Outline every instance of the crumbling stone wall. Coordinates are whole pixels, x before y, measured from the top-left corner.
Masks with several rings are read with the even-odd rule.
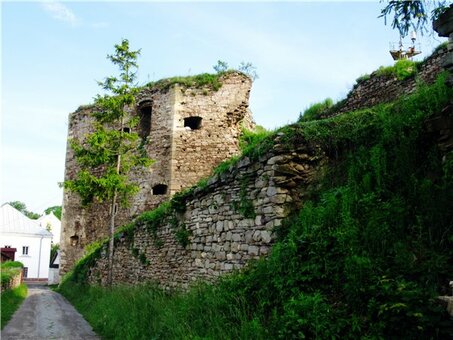
[[[156,162],[149,168],[137,169],[129,177],[140,186],[140,190],[128,208],[119,208],[116,219],[116,225],[120,226],[144,211],[152,209],[175,193],[195,184],[201,179],[208,176],[216,165],[239,152],[239,137],[242,127],[253,128],[253,122],[248,107],[248,103],[251,86],[251,80],[241,73],[228,73],[220,78],[222,85],[216,92],[208,87],[198,88],[175,84],[169,87],[150,87],[142,89],[136,99],[137,107],[129,108],[131,116],[139,115],[140,122],[136,128],[138,133],[146,142],[145,146],[148,156]],[[83,209],[77,194],[65,191],[63,202],[60,274],[66,273],[83,254],[86,245],[102,239],[108,235],[108,226],[109,204],[94,204]],[[94,106],[83,106],[69,116],[68,139],[75,138],[82,140],[92,130],[90,113],[94,110]],[[65,180],[75,178],[78,169],[73,152],[68,144],[66,157]],[[184,118],[199,117],[202,123],[199,129],[192,129],[184,126]]]
[[[173,149],[172,166],[172,177],[171,194],[175,193],[196,183],[200,178],[200,173],[209,174],[220,163],[226,159],[238,154],[241,127],[252,129],[254,125],[251,119],[251,114],[248,109],[248,100],[251,84],[249,79],[237,74],[225,79],[221,88],[207,97],[204,89],[182,89],[177,92],[178,100],[178,106],[175,116],[172,145]],[[185,122],[195,117],[201,118],[199,129],[185,126]]]
[[[290,151],[280,145],[277,136],[277,143],[272,151],[255,162],[245,158],[225,172],[210,179],[207,187],[197,189],[192,197],[186,201],[186,212],[178,217],[179,223],[183,223],[189,232],[188,245],[184,247],[178,242],[170,217],[158,228],[156,237],[149,232],[144,225],[136,228],[133,237],[129,237],[117,242],[115,248],[113,278],[114,282],[135,284],[147,281],[158,282],[162,287],[186,286],[195,280],[201,279],[211,281],[221,275],[243,267],[249,260],[258,258],[267,254],[275,238],[274,230],[291,211],[301,206],[303,198],[314,184],[327,160],[320,148],[301,143],[294,149]],[[106,248],[91,270],[89,276],[89,283],[106,283],[108,262]]]
[[[390,102],[404,95],[412,93],[416,88],[418,80],[428,83],[432,83],[443,69],[442,63],[447,54],[447,49],[440,49],[424,61],[420,69],[417,73],[415,77],[410,77],[404,80],[398,80],[395,76],[379,75],[378,71],[373,72],[368,79],[360,82],[348,95],[343,105],[337,110],[328,116],[334,116],[343,113],[353,111],[359,109],[371,107],[378,104]]]
[[[19,286],[23,281],[23,270],[21,269],[9,279],[9,281],[4,284],[3,285],[3,281],[2,284],[0,287],[0,293],[2,293],[7,290],[13,289]]]

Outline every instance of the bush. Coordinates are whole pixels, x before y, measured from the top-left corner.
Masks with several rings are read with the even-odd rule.
[[[418,67],[416,66],[420,63],[405,59],[396,61],[394,65],[386,67],[381,66],[375,73],[379,76],[395,77],[400,81],[413,76],[416,74]]]
[[[20,273],[23,267],[23,263],[16,261],[7,261],[2,263],[1,264],[1,283],[2,287],[7,286],[8,286],[12,278]]]

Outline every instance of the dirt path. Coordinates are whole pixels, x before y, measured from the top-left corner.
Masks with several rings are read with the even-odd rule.
[[[37,285],[28,285],[28,296],[13,317],[1,332],[1,340],[15,340],[24,339],[43,340],[52,339],[65,340],[100,339],[92,330],[91,327],[67,300],[59,294],[49,290],[47,286]]]

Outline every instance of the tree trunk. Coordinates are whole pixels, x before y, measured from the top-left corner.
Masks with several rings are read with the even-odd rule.
[[[108,265],[108,273],[107,284],[111,287],[113,283],[113,265],[114,243],[114,238],[115,220],[116,210],[117,190],[115,189],[112,200],[110,213],[111,213],[109,233],[109,242]],[[117,164],[116,171],[118,175],[120,173],[121,161],[121,154],[119,153],[117,157]],[[124,121],[124,117],[121,117],[120,128],[120,134],[122,139]]]
[[[108,286],[112,286],[113,280],[113,264],[114,242],[114,238],[115,216],[115,212],[116,198],[117,194],[115,190],[111,205],[111,210],[110,212],[111,216],[110,220],[109,237],[109,242],[108,263],[108,275],[107,282]]]

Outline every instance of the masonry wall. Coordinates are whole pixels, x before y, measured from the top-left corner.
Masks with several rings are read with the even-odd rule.
[[[171,193],[175,193],[196,183],[200,178],[200,173],[209,174],[220,163],[226,159],[238,154],[239,146],[239,138],[241,134],[242,128],[252,129],[254,125],[248,107],[248,100],[251,87],[251,80],[238,73],[231,75],[223,81],[222,87],[207,97],[204,89],[181,89],[177,93],[177,103],[173,131],[172,179]],[[185,119],[190,119],[190,117],[202,117],[200,129],[193,129],[184,126]]]
[[[353,111],[359,109],[371,107],[378,104],[390,102],[404,95],[412,93],[416,88],[417,82],[422,81],[428,83],[433,83],[438,74],[443,70],[442,63],[447,53],[447,49],[441,49],[426,59],[417,73],[415,77],[410,77],[401,81],[394,76],[383,75],[379,75],[378,71],[372,73],[368,79],[360,82],[356,86],[348,95],[343,105],[337,110],[327,116],[334,116],[343,113]]]
[[[250,260],[267,255],[275,238],[274,228],[280,226],[283,218],[302,204],[304,194],[307,194],[326,162],[326,158],[319,148],[301,142],[297,149],[289,152],[277,142],[273,150],[259,160],[252,162],[247,158],[243,159],[225,173],[210,180],[208,186],[195,192],[192,198],[186,201],[186,213],[177,217],[179,224],[183,223],[189,232],[188,245],[184,247],[177,241],[171,215],[157,230],[157,235],[153,236],[144,225],[136,227],[131,242],[130,236],[116,243],[113,276],[114,282],[135,284],[146,281],[154,281],[164,287],[187,286],[190,282],[201,279],[210,281],[221,275],[242,267]],[[105,283],[107,276],[107,254],[105,248],[101,257],[91,269],[88,280],[92,283]]]
[[[145,88],[137,95],[136,102],[137,106],[129,109],[131,116],[138,116],[140,121],[135,130],[143,139],[148,156],[155,161],[152,167],[137,169],[129,177],[139,185],[140,191],[134,198],[128,208],[120,208],[116,218],[116,226],[123,225],[142,212],[152,209],[178,191],[196,184],[202,178],[207,177],[215,166],[239,152],[239,137],[242,126],[251,128],[253,124],[248,104],[251,80],[241,73],[228,73],[220,79],[222,85],[217,92],[207,87],[202,88],[188,87],[176,84],[169,87],[157,87]],[[95,203],[88,207],[83,207],[77,194],[65,191],[63,205],[61,244],[61,274],[66,273],[83,254],[85,246],[108,235],[109,215],[109,204]],[[69,115],[68,139],[75,138],[81,140],[91,131],[91,116],[94,106],[86,106]],[[78,168],[73,152],[68,144],[66,157],[65,180],[75,178]],[[192,130],[184,126],[184,117],[200,117],[202,121],[201,128]]]

